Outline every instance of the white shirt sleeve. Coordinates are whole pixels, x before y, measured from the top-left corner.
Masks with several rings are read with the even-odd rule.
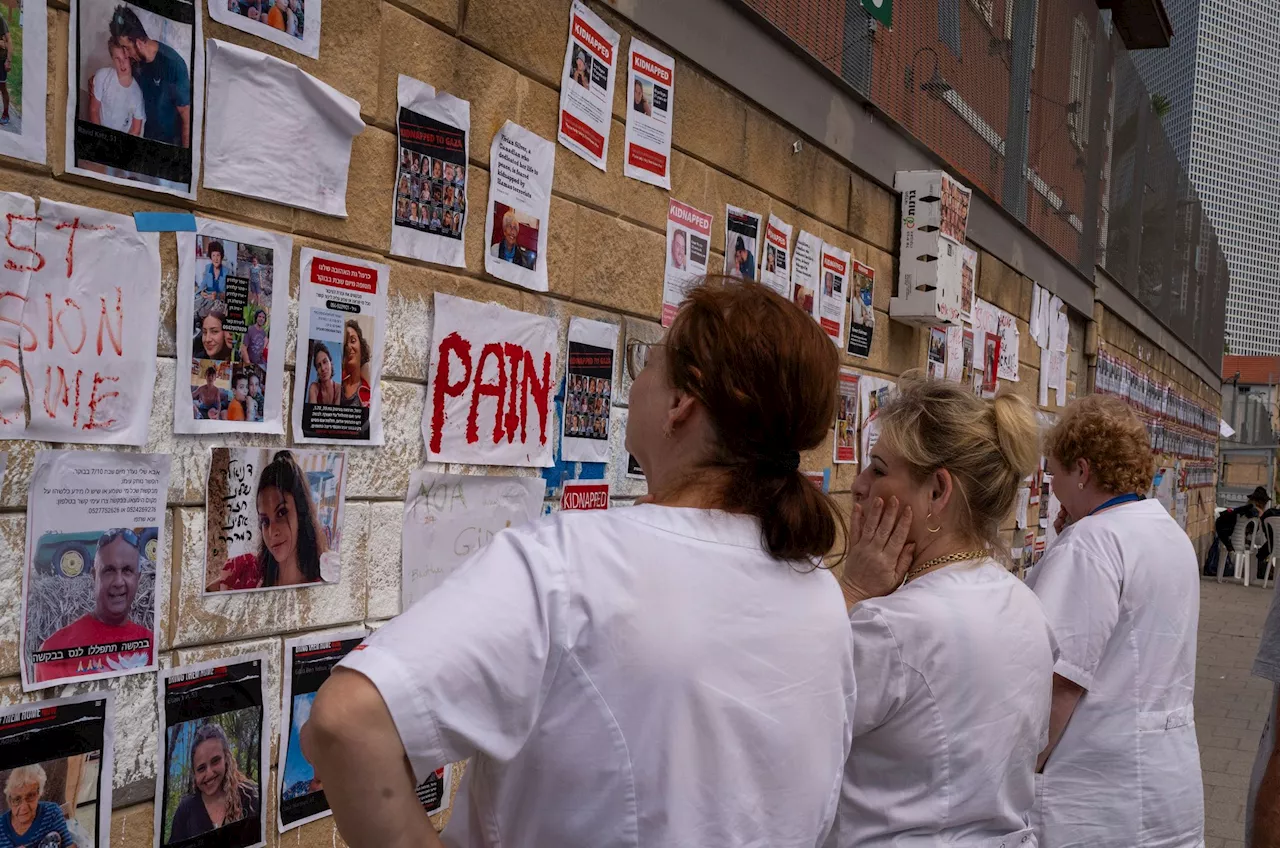
[[[1054,672],[1088,690],[1093,682],[1093,678],[1119,617],[1120,609],[1121,575],[1119,565],[1082,549],[1080,545],[1069,543],[1053,545],[1039,564],[1034,590],[1040,600],[1052,629],[1058,652]]]
[[[888,623],[880,613],[863,602],[854,606],[850,614],[856,694],[852,733],[855,738],[880,726],[893,716],[906,699],[906,675],[897,641]]]
[[[339,664],[364,674],[378,689],[391,714],[418,781],[438,768],[482,752],[501,761],[517,754],[535,724],[561,656],[567,592],[557,553],[540,545],[528,527],[500,532],[490,544],[404,613],[380,629]]]
[[[114,72],[109,68],[102,68],[97,71],[92,78],[92,94],[100,103],[103,99],[103,87],[105,80],[105,75]]]

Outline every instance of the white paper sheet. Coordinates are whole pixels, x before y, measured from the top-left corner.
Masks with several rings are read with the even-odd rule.
[[[1001,341],[998,374],[999,378],[1015,382],[1019,380],[1019,367],[1020,336],[1015,317],[1002,310],[997,310],[998,333]]]
[[[0,192],[0,216],[8,222],[7,238],[0,240],[0,438],[22,438],[26,428],[26,399],[23,383],[19,349],[22,343],[22,316],[27,299],[32,268],[45,265],[46,260],[36,249],[36,223],[35,200],[22,194]]]
[[[618,325],[575,317],[571,317],[568,330],[562,432],[561,459],[565,461],[606,462],[610,461],[610,421],[613,375],[619,329]]]
[[[793,227],[771,213],[766,224],[764,247],[764,256],[760,271],[760,282],[786,298],[791,300],[790,261],[790,244]]]
[[[508,120],[495,136],[491,146],[490,159],[491,166],[488,209],[485,220],[485,271],[491,275],[535,291],[548,291],[547,250],[550,205],[554,167],[555,144]]]
[[[1049,317],[1049,346],[1053,351],[1064,353],[1067,349],[1069,329],[1068,317],[1063,307],[1061,300],[1055,296],[1053,299]]]
[[[1053,351],[1051,358],[1051,367],[1055,369],[1057,375],[1056,386],[1056,406],[1066,406],[1068,391],[1067,358],[1066,354]]]
[[[212,449],[206,490],[204,595],[280,589],[340,581],[344,509],[347,487],[345,454],[339,450],[306,450],[295,448],[217,447]],[[296,533],[281,526],[280,509],[291,507],[298,526],[313,530]]]
[[[817,236],[802,229],[798,235],[794,249],[791,276],[793,302],[817,321],[819,317],[819,289],[821,274],[822,240]]]
[[[179,263],[177,309],[177,384],[174,397],[174,432],[181,433],[256,432],[282,434],[284,352],[287,327],[293,238],[205,218],[196,218],[197,232],[176,232]]]
[[[1054,382],[1055,373],[1051,363],[1051,352],[1045,348],[1040,348],[1039,386],[1038,403],[1041,407],[1049,405],[1049,392]]]
[[[171,17],[158,11],[163,5],[136,6],[112,0],[72,0],[70,12],[64,166],[67,173],[194,200],[200,167],[204,86],[204,63],[202,21],[198,5],[173,4]],[[113,27],[155,46],[155,55],[149,62],[129,43],[123,53],[111,49]],[[132,86],[121,84],[114,61],[132,62]],[[93,114],[91,96],[95,87],[102,93],[101,105],[111,100],[114,106]],[[107,98],[107,90],[114,90],[115,96]]]
[[[315,59],[319,58],[321,26],[322,0],[265,0],[261,3],[237,0],[207,0],[210,17],[215,21],[266,40]]]
[[[386,331],[386,302],[389,285],[389,265],[305,248],[300,253],[298,324],[292,416],[294,441],[302,444],[323,443],[362,445],[383,445],[381,372]]]
[[[558,138],[560,143],[601,170],[605,171],[611,122],[617,54],[620,41],[618,34],[579,0],[573,0],[569,20],[569,36],[562,72]]]
[[[1014,508],[1014,515],[1017,529],[1026,529],[1027,525],[1027,512],[1030,502],[1030,489],[1025,487],[1017,489]]]
[[[880,425],[878,415],[881,405],[887,401],[895,386],[895,382],[881,378],[862,375],[859,382],[861,425],[861,461],[864,467],[870,459],[870,452],[879,439]]]
[[[726,219],[724,253],[725,260],[724,275],[750,281],[756,279],[758,263],[762,216],[756,213],[730,205],[726,205]]]
[[[290,63],[247,48],[214,39],[207,40],[209,87],[204,186],[338,217],[346,217],[346,195],[352,139],[365,130],[359,103]],[[252,128],[253,143],[246,143],[247,128]]]
[[[819,324],[838,347],[843,347],[845,343],[845,322],[848,300],[850,253],[832,245],[823,242],[819,296]]]
[[[434,299],[435,312],[430,377],[421,428],[430,461],[540,467],[552,466],[554,432],[551,423],[556,385],[557,324],[554,319],[513,310],[493,303],[480,303],[436,292]]]
[[[362,641],[367,634],[363,628],[317,634],[310,634],[284,640],[283,680],[276,779],[278,832],[283,833],[310,822],[329,817],[332,813],[311,763],[304,757],[299,740],[302,727],[307,723],[317,690],[327,679],[333,667]]]
[[[965,327],[950,325],[946,329],[946,362],[945,375],[947,380],[958,383],[962,380],[964,361],[964,352],[963,343]]]
[[[401,74],[397,84],[398,113],[397,118],[398,151],[390,253],[452,267],[466,267],[465,242],[467,211],[467,190],[470,125],[470,103]]]
[[[439,585],[469,557],[489,543],[495,534],[508,527],[523,525],[540,517],[546,482],[542,478],[455,475],[439,474],[420,469],[411,472],[402,530],[402,577],[401,608],[406,610],[421,597]]]
[[[74,696],[40,701],[27,701],[0,708],[0,758],[6,770],[28,765],[40,768],[50,782],[47,790],[43,785],[40,806],[50,803],[60,806],[63,799],[72,799],[75,815],[69,817],[36,815],[23,835],[25,846],[68,846],[67,834],[76,848],[109,848],[112,807],[116,692],[103,688]],[[58,794],[51,791],[55,775],[61,776]]]
[[[29,489],[20,650],[22,683],[24,691],[46,688],[62,682],[97,680],[156,669],[158,647],[155,633],[157,577],[166,566],[165,507],[170,467],[170,455],[96,451],[37,451]],[[95,571],[100,569],[126,590],[100,599],[95,592]]]
[[[946,356],[947,332],[945,327],[930,327],[929,332],[927,354],[927,375],[933,379],[944,379],[946,375]]]
[[[661,324],[665,327],[670,326],[688,290],[696,285],[706,273],[710,254],[710,239],[713,217],[671,197],[669,201]]]
[[[628,84],[630,95],[626,122],[624,176],[670,190],[670,152],[673,121],[675,59],[632,37],[629,50],[630,59]]]
[[[130,217],[41,198],[36,229],[36,252],[30,260],[41,268],[32,272],[22,320],[27,327],[43,328],[21,354],[31,392],[30,419],[25,436],[45,441],[143,446],[146,442],[155,380],[160,301],[159,233],[138,233]]]
[[[10,45],[8,53],[10,106],[8,123],[0,125],[0,154],[44,165],[46,161],[45,115],[47,72],[47,33],[46,4],[37,0],[20,0],[18,20],[15,24],[6,14]],[[20,91],[13,85],[19,71],[22,79]]]
[[[157,704],[159,719],[159,742],[156,753],[156,808],[166,812],[154,816],[154,848],[187,842],[197,835],[175,827],[177,816],[170,813],[169,799],[189,797],[199,804],[199,796],[193,794],[192,753],[196,736],[220,732],[228,741],[242,774],[270,775],[270,709],[266,697],[265,675],[270,661],[266,651],[226,657],[162,670],[158,673]],[[266,844],[267,821],[265,780],[258,782],[260,804],[257,819],[248,818],[239,826],[226,826],[209,841],[221,848],[260,848]]]

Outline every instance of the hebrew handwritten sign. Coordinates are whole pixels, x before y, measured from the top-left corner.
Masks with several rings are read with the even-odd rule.
[[[471,555],[489,543],[495,534],[506,528],[526,523],[539,516],[546,483],[540,478],[447,475],[418,470],[412,472],[405,506],[402,536],[402,609],[407,609],[422,596],[439,585]]]

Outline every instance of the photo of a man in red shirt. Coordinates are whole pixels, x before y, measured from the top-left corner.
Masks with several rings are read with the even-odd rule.
[[[86,649],[82,655],[35,664],[34,678],[37,683],[116,670],[145,667],[151,664],[155,648],[153,631],[131,620],[130,614],[138,591],[142,553],[138,536],[133,529],[121,528],[106,531],[97,541],[92,570],[94,609],[55,632],[40,645],[38,652],[73,649]],[[89,648],[117,644],[117,650],[96,654]]]

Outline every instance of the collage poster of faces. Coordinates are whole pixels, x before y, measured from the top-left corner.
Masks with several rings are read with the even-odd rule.
[[[283,340],[272,346],[273,327],[284,325],[288,310],[288,284],[293,241],[289,237],[198,218],[197,233],[178,233],[180,277],[188,288],[179,303],[179,326],[189,328],[189,369],[179,377],[182,387],[175,399],[175,429],[176,433],[248,431],[282,433]]]
[[[207,496],[206,562],[205,593],[238,592],[338,582],[340,578],[340,556],[343,507],[346,493],[345,456],[341,451],[220,447],[212,450]]]
[[[65,165],[69,172],[123,185],[131,185],[194,199],[199,162],[203,75],[201,18],[199,6],[189,0],[77,0],[72,4]]]
[[[266,791],[269,762],[263,675],[268,663],[265,652],[164,670],[160,675],[158,698],[161,732],[156,784],[155,845],[167,848],[252,848],[266,844]],[[217,821],[209,810],[222,810]]]
[[[67,682],[93,680],[147,671],[156,667],[155,605],[156,575],[165,551],[164,508],[168,487],[170,456],[166,454],[72,451],[38,451],[30,484],[21,642],[23,690],[32,691]]]
[[[319,56],[321,21],[321,0],[215,0],[208,4],[211,17],[216,21],[275,43],[315,59]]]

